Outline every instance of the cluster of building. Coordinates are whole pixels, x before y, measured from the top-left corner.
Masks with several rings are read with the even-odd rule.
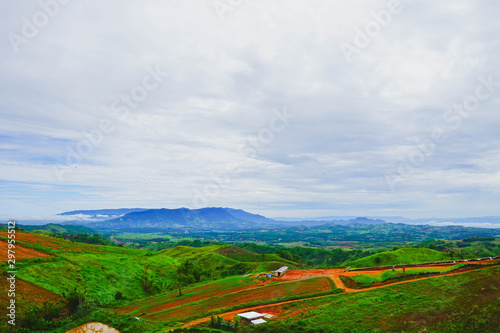
[[[274,316],[273,315],[251,311],[252,312],[249,312],[237,314],[237,316],[244,318],[249,324],[253,325],[257,325],[262,324],[268,322],[263,318],[270,319]],[[276,270],[271,273],[261,273],[257,276],[261,275],[265,275],[269,277],[278,277],[283,275],[287,272],[289,268],[286,266],[284,266]],[[243,277],[251,276],[248,274]]]

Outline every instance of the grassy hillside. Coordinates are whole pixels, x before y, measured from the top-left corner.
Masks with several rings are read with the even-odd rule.
[[[137,250],[113,246],[106,246],[74,242],[69,240],[62,239],[36,233],[22,232],[16,232],[16,244],[35,249],[51,254],[61,253],[70,251],[77,252],[87,252],[100,253],[104,252],[111,253],[138,253]],[[7,231],[0,231],[0,240],[8,241]]]
[[[431,278],[357,293],[340,294],[319,299],[302,301],[283,306],[281,316],[288,319],[256,327],[251,332],[322,332],[463,332],[497,332],[500,325],[500,281],[497,277],[500,273],[500,266],[461,274]]]
[[[244,274],[250,271],[257,272],[274,270],[284,265],[291,267],[297,267],[297,263],[284,259],[275,254],[258,254],[236,247],[228,245],[212,245],[199,248],[195,248],[183,246],[179,246],[174,248],[165,250],[159,252],[171,257],[180,260],[191,260],[207,270],[215,269],[218,270],[222,269],[225,264],[233,267],[230,271],[231,275]]]
[[[385,271],[381,271],[377,274],[360,274],[350,278],[355,282],[356,286],[349,286],[355,288],[365,288],[370,287],[373,283],[377,283],[385,281],[389,279],[402,278],[406,277],[410,275],[448,272],[461,267],[466,264],[457,264],[452,266],[440,267],[439,266],[430,268],[412,267],[406,268],[406,273],[402,273],[402,270],[399,268],[394,271],[389,270]]]
[[[322,277],[288,282],[274,283],[258,286],[255,280],[232,277],[223,280],[186,289],[183,296],[179,296],[176,292],[166,293],[149,299],[131,303],[122,308],[116,310],[120,313],[126,313],[146,319],[157,321],[183,321],[189,318],[199,317],[211,312],[255,302],[263,302],[291,297],[299,297],[318,293],[339,292],[328,277]]]
[[[140,332],[135,316],[145,319],[141,324],[164,325],[232,308],[239,308],[244,304],[258,304],[322,295],[338,292],[328,276],[286,282],[241,276],[247,273],[274,270],[284,265],[294,268],[299,265],[275,253],[258,253],[228,245],[213,244],[201,247],[178,246],[155,252],[139,249],[79,243],[34,233],[18,232],[16,236],[16,261],[18,294],[17,301],[20,320],[35,307],[49,301],[59,304],[60,309],[67,313],[70,306],[63,308],[75,290],[88,301],[84,307],[79,307],[69,319],[61,320],[57,317],[51,324],[60,326],[58,332],[64,332],[87,321],[99,320],[112,325],[119,322],[126,329],[122,332]],[[285,321],[253,328],[256,332],[265,329],[269,332],[293,332],[306,331],[310,328],[322,328],[326,331],[376,331],[381,328],[396,331],[412,331],[414,327],[446,331],[452,323],[463,331],[480,331],[492,323],[497,324],[493,316],[498,316],[500,289],[499,268],[487,268],[483,270],[406,283],[359,293],[322,297],[285,305],[277,313],[289,314],[290,320],[282,316]],[[383,252],[350,262],[345,266],[364,267],[438,261],[445,259],[445,253],[426,248],[403,248],[393,251]],[[176,269],[185,266],[188,261],[199,275],[197,279],[182,287],[183,295],[179,296],[176,286]],[[359,275],[357,282],[369,284],[400,275],[400,271],[365,277]],[[0,291],[1,304],[8,301],[6,278]],[[44,317],[43,311],[38,308],[31,314],[33,320]],[[6,249],[6,232],[0,232],[0,243]],[[0,315],[5,316],[7,307],[2,308]],[[471,319],[476,326],[468,330]],[[119,315],[108,309],[118,309]],[[311,310],[303,315],[296,315],[307,310]]]
[[[225,245],[214,245],[197,248],[181,246],[157,252],[114,246],[104,246],[74,242],[35,233],[20,232],[16,234],[17,258],[16,267],[18,272],[17,278],[24,283],[46,291],[46,300],[61,300],[75,290],[86,295],[94,303],[99,306],[107,306],[115,302],[115,295],[119,292],[128,300],[142,298],[174,288],[176,269],[181,263],[191,260],[203,274],[200,278],[200,282],[236,275],[240,276],[258,267],[264,270],[284,264],[293,264],[274,255],[267,258],[251,252]],[[5,244],[1,249],[6,249],[6,232],[0,232],[0,244]],[[21,308],[29,308],[37,303],[21,301]],[[6,298],[6,290],[2,289],[0,297]],[[43,304],[43,292],[37,304]],[[282,262],[274,262],[279,258]]]
[[[230,246],[226,246],[216,252],[227,257],[238,261],[245,262],[255,262],[259,263],[274,262],[279,262],[281,266],[286,265],[293,267],[297,266],[297,263],[290,260],[285,259],[276,254],[258,254],[238,247]]]
[[[439,261],[449,259],[445,253],[425,248],[403,248],[396,250],[383,252],[360,259],[346,263],[342,266],[355,268],[366,267],[370,267],[392,265],[421,263]]]
[[[43,260],[26,260],[18,264],[18,277],[60,295],[68,294],[76,288],[80,288],[93,296],[102,306],[113,302],[117,291],[121,291],[126,298],[135,298],[149,295],[143,287],[141,279],[147,275],[154,277],[152,281],[152,289],[158,291],[166,290],[172,282],[172,276],[179,261],[163,255],[148,255],[148,253],[129,254],[101,253],[61,253],[55,258]]]

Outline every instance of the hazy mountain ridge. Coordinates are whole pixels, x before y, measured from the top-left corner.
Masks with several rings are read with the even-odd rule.
[[[391,217],[355,217],[347,216],[339,217],[333,216],[308,219],[297,219],[291,218],[287,220],[272,219],[258,214],[253,214],[240,209],[216,207],[209,207],[198,209],[181,208],[173,209],[153,209],[131,208],[92,210],[79,210],[57,214],[61,216],[87,216],[93,218],[88,220],[83,219],[66,221],[62,224],[85,225],[92,228],[117,230],[128,229],[136,230],[153,229],[210,230],[240,230],[263,229],[278,229],[301,226],[310,227],[325,225],[341,225],[345,226],[356,225],[379,225],[387,223],[402,223],[410,225],[457,225],[461,224],[480,227],[495,228],[497,223],[500,227],[500,217],[495,216],[487,217],[453,218],[431,218],[411,219],[399,216]]]
[[[130,213],[135,212],[139,212],[148,210],[150,209],[140,208],[122,208],[118,209],[111,209],[89,210],[76,210],[74,211],[64,212],[56,215],[62,216],[73,215],[88,215],[93,217],[100,216],[121,216]]]
[[[401,216],[366,216],[364,217],[373,220],[383,220],[388,223],[401,223],[413,225],[454,225],[475,226],[489,228],[496,228],[500,226],[500,216],[467,217],[455,218],[452,217],[448,218],[437,218],[433,217],[427,218],[409,218]],[[276,220],[289,223],[295,225],[306,222],[309,225],[313,225],[318,222],[345,221],[358,218],[355,216],[322,216],[320,217],[296,218],[277,217]]]
[[[137,212],[132,212],[117,218],[99,222],[93,222],[88,225],[97,229],[141,229],[146,228],[169,229],[219,229],[230,230],[253,229],[271,226],[275,221],[260,215],[248,213],[242,210],[238,210],[229,208],[217,208],[213,207],[192,210],[187,208],[169,209],[153,209]]]

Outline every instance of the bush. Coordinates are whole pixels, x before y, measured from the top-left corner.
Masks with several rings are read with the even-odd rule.
[[[117,291],[115,295],[115,300],[119,301],[120,300],[124,300],[126,299],[123,295],[121,291]]]
[[[56,307],[52,302],[45,302],[42,307],[38,306],[30,310],[19,316],[17,322],[19,327],[25,332],[35,332],[44,331],[56,328],[61,324],[52,320],[60,318],[61,307]]]

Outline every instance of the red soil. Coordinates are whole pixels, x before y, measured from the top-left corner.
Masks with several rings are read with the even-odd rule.
[[[186,298],[176,299],[176,296],[172,296],[169,300],[168,303],[164,303],[156,307],[149,309],[144,312],[152,313],[171,308],[184,304],[193,302],[207,298],[207,292],[198,294],[191,295]],[[215,290],[211,292],[209,297],[224,295],[228,295],[239,292],[254,288],[261,285],[266,284],[271,282],[269,281],[262,281],[257,284],[245,286],[238,288],[233,289],[229,292],[226,290]],[[115,310],[121,314],[131,312],[139,308],[141,305],[135,305],[131,306],[127,306]],[[202,286],[182,291],[186,294],[196,292],[207,288],[207,286]]]
[[[16,246],[12,250],[16,260],[27,258],[36,258],[51,257],[51,255],[49,254],[32,249],[16,244],[13,244]],[[8,243],[0,239],[0,258],[5,261],[9,260],[8,259]]]
[[[382,270],[363,270],[347,272],[344,272],[344,269],[317,269],[315,270],[290,270],[283,276],[275,279],[279,281],[289,281],[305,279],[321,276],[327,276],[332,279],[338,289],[339,288],[344,289],[345,292],[361,292],[373,289],[383,288],[388,286],[392,286],[404,283],[414,282],[413,281],[433,278],[445,275],[454,275],[464,273],[460,271],[448,273],[409,280],[406,280],[388,284],[361,289],[352,289],[345,286],[340,278],[340,275],[352,276],[360,274],[376,275],[381,274]],[[273,307],[277,313],[282,313],[281,307],[286,304],[295,302],[297,301],[285,301],[263,306],[256,306],[244,308],[221,314],[225,318],[232,318],[239,313],[250,311],[255,311],[267,313],[264,309]],[[191,327],[207,321],[210,318],[201,318],[187,323],[182,327]],[[436,265],[424,266],[419,266],[419,268],[425,268],[448,267],[455,265],[455,263]],[[285,315],[284,317],[291,316],[295,316],[300,314],[302,310],[306,311],[308,309],[301,309]],[[489,261],[475,262],[476,263],[487,263],[497,262],[500,260],[487,260]],[[317,296],[309,299],[327,297],[329,296]]]
[[[62,297],[41,287],[39,287],[31,283],[18,278],[16,278],[15,288],[17,312],[20,312],[19,308],[27,309],[35,304],[42,305],[46,301],[57,303],[62,301]],[[0,280],[0,304],[4,305],[11,301],[8,295],[9,291],[9,282],[5,277]],[[7,313],[6,307],[2,306],[0,308],[0,316],[5,317]]]
[[[211,293],[208,300],[205,293],[205,300],[194,304],[188,304],[173,309],[169,304],[163,305],[168,309],[165,311],[158,311],[159,307],[155,309],[149,309],[145,311],[148,315],[147,319],[156,320],[166,320],[181,319],[196,313],[203,313],[226,307],[230,307],[242,304],[256,301],[269,300],[294,295],[298,296],[303,295],[331,290],[331,284],[328,278],[322,278],[312,281],[306,281],[298,283],[285,283],[260,287],[248,288],[242,291],[229,293],[224,293],[215,298]]]
[[[255,264],[251,271],[250,272],[250,273],[254,271],[258,266],[258,263],[255,263]]]
[[[61,239],[57,239],[50,237],[38,234],[21,232],[16,232],[16,242],[19,241],[29,244],[37,244],[49,249],[56,250],[72,250],[79,251],[96,252],[100,252],[98,246],[83,244],[75,243],[68,240]],[[0,231],[0,237],[8,238],[8,235],[7,231]],[[18,245],[16,244],[16,248]]]

